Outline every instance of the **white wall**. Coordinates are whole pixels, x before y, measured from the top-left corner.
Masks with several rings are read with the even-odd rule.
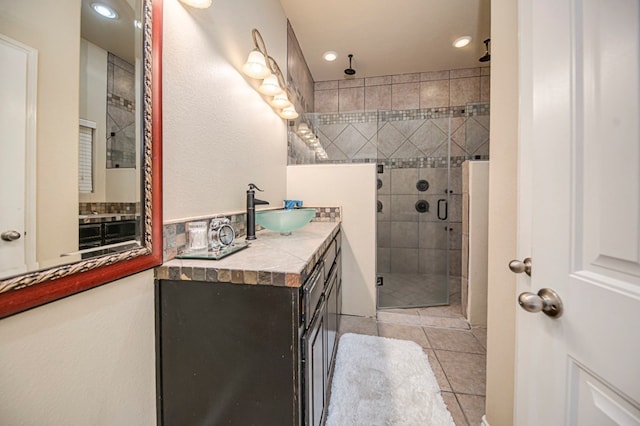
[[[258,28],[270,53],[286,73],[286,19],[278,0],[244,1],[214,1],[210,9],[200,10],[185,7],[176,0],[164,1],[164,75],[163,82],[164,98],[164,173],[165,221],[229,211],[241,211],[245,209],[247,184],[254,183],[265,191],[258,198],[269,201],[274,206],[280,206],[285,195],[287,151],[286,140],[286,124],[263,99],[253,86],[257,83],[244,77],[239,70],[253,47],[251,28]]]
[[[277,205],[285,198],[286,178],[286,130],[284,121],[276,115],[238,71],[252,46],[250,29],[255,27],[261,30],[270,52],[282,66],[286,65],[286,19],[277,0],[221,0],[205,11],[190,10],[176,0],[164,0],[164,47],[163,77],[164,91],[164,220],[244,209],[246,184],[252,181],[265,189],[264,198]],[[153,274],[148,271],[0,320],[0,424],[50,425],[156,425]],[[77,140],[78,116],[78,57],[68,60],[75,71],[57,73],[54,87],[44,86],[42,94],[55,87],[68,91],[76,101],[68,108],[57,101],[50,112],[57,113],[73,110],[70,122],[75,136],[66,139]],[[77,180],[77,167],[59,167],[59,152],[46,152],[40,158],[63,175]],[[45,8],[48,21],[40,25],[39,39],[49,42],[51,30],[45,23],[58,26],[67,18]],[[77,35],[67,44],[77,52],[79,45],[78,6],[75,23],[67,26]],[[72,217],[77,225],[77,182],[73,187]],[[55,132],[40,131],[42,123],[52,121],[39,111],[38,135],[51,135]],[[60,188],[48,188],[48,194],[60,203]],[[58,56],[39,56],[40,64],[61,60]],[[51,7],[61,8],[61,1],[49,1]],[[64,86],[69,78],[73,81],[73,87]],[[60,220],[59,215],[47,214],[53,220]],[[78,1],[66,1],[76,8]]]
[[[490,426],[513,425],[515,337],[516,284],[515,275],[508,270],[508,263],[516,254],[517,212],[517,171],[518,109],[518,47],[517,2],[510,0],[492,0],[491,68],[491,133],[489,195],[488,274],[488,319],[486,413]]]
[[[84,39],[81,39],[80,50],[80,94],[79,117],[96,123],[96,128],[94,132],[93,185],[93,193],[79,193],[79,202],[106,202],[105,190],[106,156],[106,121],[107,99],[107,72],[108,52],[100,47]]]
[[[342,164],[340,165],[303,165],[287,167],[287,199],[301,199],[308,206],[341,206],[342,212],[343,314],[375,317],[376,309],[376,164]]]
[[[0,33],[38,50],[37,102],[36,121],[37,193],[36,198],[37,260],[42,268],[61,263],[60,254],[77,250],[78,234],[78,148],[79,58],[78,51],[80,43],[80,8],[77,0],[42,0],[37,2],[0,0]]]
[[[0,320],[0,425],[155,425],[154,304],[152,280],[153,273],[149,271]]]

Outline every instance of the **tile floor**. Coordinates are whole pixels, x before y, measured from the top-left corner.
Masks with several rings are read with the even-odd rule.
[[[376,318],[369,318],[350,316],[342,316],[339,334],[349,332],[416,341],[428,356],[432,368],[440,386],[443,398],[457,426],[476,426],[481,424],[481,418],[484,413],[486,372],[486,328],[471,328],[461,315],[459,293],[450,295],[451,305],[428,308],[379,310]]]

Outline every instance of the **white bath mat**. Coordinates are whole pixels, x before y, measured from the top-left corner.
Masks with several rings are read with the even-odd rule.
[[[348,333],[340,338],[331,392],[330,403],[326,426],[377,425],[388,425],[427,426],[454,425],[453,420],[441,396],[439,387],[426,355],[416,342]]]

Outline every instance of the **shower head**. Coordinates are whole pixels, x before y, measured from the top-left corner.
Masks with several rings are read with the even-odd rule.
[[[354,78],[352,77],[356,74],[356,70],[352,68],[352,62],[353,54],[349,54],[348,56],[349,60],[349,68],[345,69],[344,72],[346,78]]]
[[[489,52],[489,48],[490,38],[488,38],[484,40],[484,42],[486,49],[486,53],[480,58],[479,59],[480,62],[486,62],[490,61],[491,57],[491,56]]]

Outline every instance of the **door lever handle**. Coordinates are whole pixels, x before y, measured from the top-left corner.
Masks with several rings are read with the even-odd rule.
[[[525,273],[529,276],[531,276],[532,259],[529,256],[522,261],[518,260],[511,260],[509,263],[509,268],[512,272],[517,273]]]
[[[10,231],[6,231],[1,234],[0,233],[0,238],[5,241],[13,241],[18,239],[22,236],[21,235],[18,231],[12,230],[8,230]]]

